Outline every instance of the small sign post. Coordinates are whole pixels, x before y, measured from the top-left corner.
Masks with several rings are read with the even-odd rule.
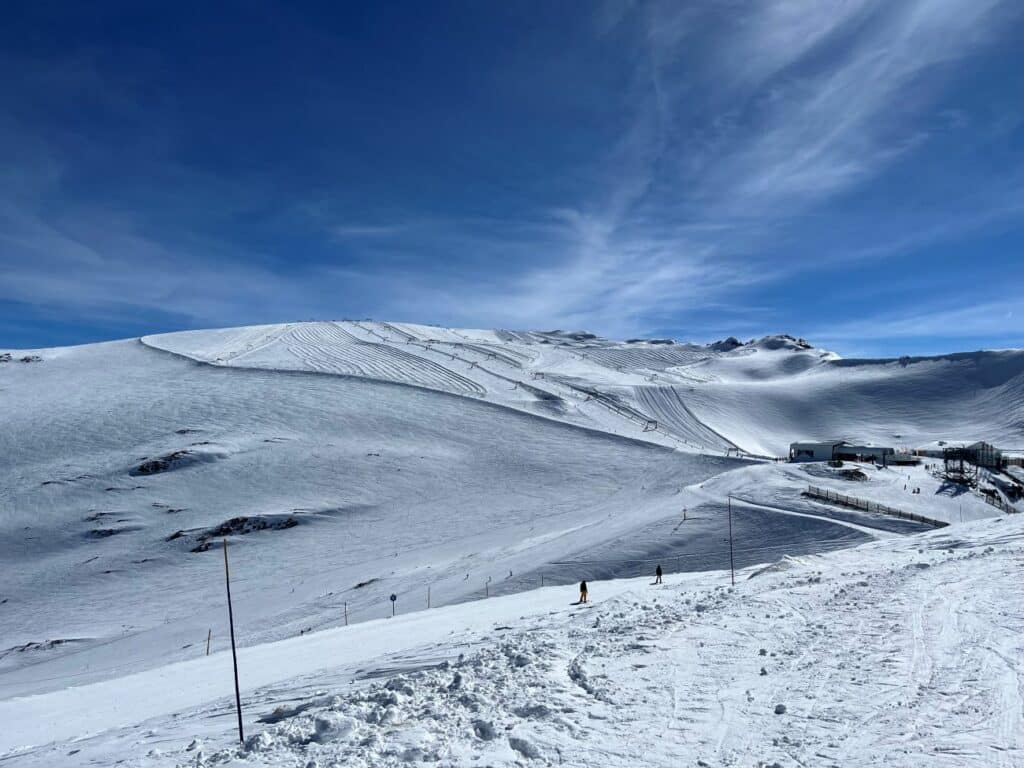
[[[395,615],[397,595],[393,593],[390,596],[390,600],[392,604],[392,617],[396,616]]]

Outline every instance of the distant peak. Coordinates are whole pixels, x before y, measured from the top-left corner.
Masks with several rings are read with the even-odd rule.
[[[708,348],[715,351],[727,352],[743,346],[743,342],[739,341],[736,337],[732,336],[725,339],[713,342],[707,345]]]
[[[812,345],[804,339],[785,334],[779,334],[762,337],[758,340],[750,342],[749,346],[756,346],[761,348],[773,350],[777,349],[806,350],[814,349]]]
[[[541,336],[578,342],[595,341],[601,339],[597,335],[583,330],[573,331],[567,331],[558,329],[547,331],[538,331],[537,334]]]
[[[788,334],[774,334],[743,342],[733,336],[707,344],[707,348],[713,351],[726,353],[737,351],[741,353],[750,353],[758,350],[804,352],[814,351],[820,357],[824,359],[838,359],[838,355],[823,349],[817,348],[805,339]]]

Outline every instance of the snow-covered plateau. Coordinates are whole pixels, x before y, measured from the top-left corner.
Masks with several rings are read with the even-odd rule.
[[[187,332],[77,347],[0,352],[0,765],[242,766],[531,765],[613,766],[1024,765],[1024,600],[1021,596],[1024,524],[1011,491],[1016,471],[983,475],[974,490],[947,481],[932,458],[911,466],[779,462],[796,439],[844,439],[898,449],[986,440],[1013,454],[1024,446],[1024,351],[1012,350],[893,360],[846,360],[788,336],[700,345],[658,340],[615,342],[584,333],[487,331],[347,320]],[[245,741],[238,740],[224,583],[224,541],[230,558]],[[809,485],[907,513],[904,517],[811,498]],[[581,579],[590,581],[590,603],[575,606]],[[651,584],[658,563],[666,583]]]

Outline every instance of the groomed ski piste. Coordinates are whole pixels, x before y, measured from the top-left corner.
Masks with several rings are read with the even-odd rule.
[[[1022,765],[1021,517],[945,482],[928,463],[910,467],[779,463],[792,440],[826,437],[909,447],[942,440],[1024,446],[1024,352],[1004,351],[882,361],[848,361],[789,336],[701,345],[656,340],[616,342],[585,333],[488,331],[347,320],[187,332],[70,348],[14,351],[0,367],[0,561],[0,763],[7,765],[819,765]],[[237,745],[221,549],[228,540],[247,741]],[[931,519],[945,528],[815,500],[804,494],[810,484]],[[591,581],[591,604],[572,606],[581,578]],[[729,583],[729,517],[737,584]],[[650,585],[657,563],[666,569],[665,585]]]

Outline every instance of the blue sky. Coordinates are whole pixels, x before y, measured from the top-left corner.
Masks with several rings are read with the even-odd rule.
[[[586,329],[614,337],[665,336],[701,341],[788,331],[849,356],[919,354],[1024,344],[1024,10],[1014,0],[806,0],[567,3],[278,3],[249,0],[237,3],[14,3],[0,30],[0,347],[48,346],[199,327],[354,317],[482,327]]]

